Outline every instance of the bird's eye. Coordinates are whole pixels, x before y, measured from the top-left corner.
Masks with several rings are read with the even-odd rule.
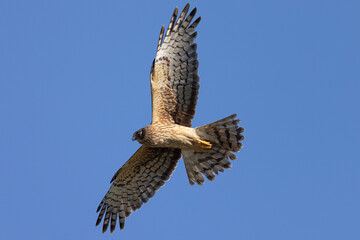
[[[146,131],[144,128],[139,130],[134,134],[136,134],[136,138],[139,140],[140,140],[144,139],[146,132]]]

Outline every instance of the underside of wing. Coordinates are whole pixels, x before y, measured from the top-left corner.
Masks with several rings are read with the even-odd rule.
[[[197,102],[199,88],[198,63],[196,50],[198,45],[194,41],[197,35],[196,28],[201,19],[201,16],[192,22],[196,12],[195,7],[188,16],[189,4],[187,4],[177,19],[178,9],[177,7],[172,16],[167,30],[164,37],[164,27],[161,28],[157,49],[156,57],[151,68],[151,79],[153,123],[158,121],[174,123],[190,127],[194,116]]]
[[[178,161],[181,157],[181,153],[179,149],[158,148],[153,148],[142,146],[138,150],[117,172],[111,180],[112,184],[109,190],[99,205],[97,211],[99,214],[96,225],[100,224],[104,215],[103,232],[105,232],[110,224],[110,231],[113,232],[116,226],[117,218],[119,218],[120,229],[124,229],[125,220],[131,213],[139,208],[151,198],[160,187],[164,185],[165,181],[169,179],[176,166]]]

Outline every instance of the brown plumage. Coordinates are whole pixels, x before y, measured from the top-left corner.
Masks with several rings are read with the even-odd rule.
[[[200,21],[200,17],[192,22],[196,12],[196,7],[187,15],[189,8],[188,3],[177,19],[178,8],[175,9],[164,37],[164,27],[162,26],[158,42],[156,57],[153,62],[150,75],[151,81],[152,105],[152,123],[134,133],[133,140],[137,140],[142,145],[136,153],[119,169],[111,180],[112,184],[109,190],[101,202],[97,210],[99,214],[96,225],[99,225],[104,217],[103,232],[110,226],[111,233],[115,230],[117,219],[119,220],[120,230],[124,228],[125,220],[131,213],[141,207],[142,203],[146,203],[164,183],[170,177],[182,154],[190,185],[196,183],[200,185],[204,183],[204,176],[211,180],[215,179],[216,174],[232,167],[229,158],[234,161],[237,157],[231,152],[238,152],[242,147],[241,141],[245,138],[240,134],[245,130],[237,125],[240,123],[235,114],[210,124],[195,128],[191,128],[191,121],[195,114],[199,88],[198,63],[196,50],[198,46],[194,42],[197,35],[196,27]]]

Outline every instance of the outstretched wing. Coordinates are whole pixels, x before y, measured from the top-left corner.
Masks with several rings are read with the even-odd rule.
[[[143,145],[116,173],[110,182],[113,182],[109,190],[99,205],[97,212],[100,212],[97,220],[96,225],[100,224],[104,215],[103,232],[107,230],[109,223],[111,233],[115,230],[117,218],[119,218],[120,229],[124,229],[125,220],[131,213],[141,207],[142,203],[146,203],[155,193],[160,187],[164,185],[164,181],[169,179],[181,156],[180,149],[154,148],[147,147]]]
[[[193,9],[190,14],[186,17],[189,8],[189,4],[187,4],[177,20],[178,8],[176,8],[171,18],[168,28],[164,38],[164,26],[162,26],[157,47],[157,52],[151,70],[152,113],[152,122],[163,122],[174,123],[190,127],[194,116],[197,102],[199,88],[198,63],[196,50],[198,45],[194,41],[197,35],[196,28],[202,17],[197,18],[190,26],[190,24],[196,13],[196,8]]]

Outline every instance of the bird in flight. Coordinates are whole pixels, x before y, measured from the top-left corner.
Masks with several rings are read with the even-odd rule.
[[[211,181],[215,179],[215,174],[231,167],[230,159],[235,161],[236,157],[232,152],[237,152],[242,148],[243,128],[238,126],[240,121],[236,118],[236,114],[230,116],[215,122],[196,128],[191,128],[191,121],[194,116],[198,97],[199,85],[197,51],[197,45],[194,41],[197,35],[196,28],[200,21],[201,17],[192,22],[196,12],[196,7],[187,15],[190,5],[187,4],[178,18],[178,8],[175,8],[166,32],[163,25],[158,40],[156,56],[152,64],[150,75],[151,85],[152,111],[152,123],[134,133],[132,140],[136,140],[142,145],[134,154],[115,174],[111,180],[112,185],[96,210],[100,213],[95,224],[99,226],[104,216],[103,227],[104,233],[110,224],[110,233],[115,230],[117,219],[122,230],[125,224],[125,218],[138,209],[151,198],[160,187],[169,179],[182,155],[190,185],[198,184],[202,185],[204,181],[204,176]]]

